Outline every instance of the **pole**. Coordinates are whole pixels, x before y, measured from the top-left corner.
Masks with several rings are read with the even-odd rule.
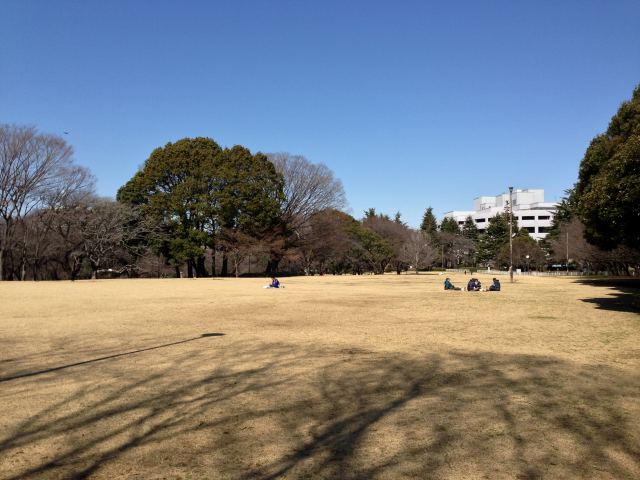
[[[509,269],[510,281],[512,284],[514,280],[513,277],[513,203],[512,199],[513,187],[509,187],[509,212],[510,216],[509,221],[509,234],[510,256],[510,264]]]
[[[569,233],[567,229],[566,236],[566,266],[567,276],[569,272]]]

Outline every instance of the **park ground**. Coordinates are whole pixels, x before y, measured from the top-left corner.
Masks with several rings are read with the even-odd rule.
[[[640,479],[640,296],[634,283],[551,278],[520,278],[512,285],[503,277],[503,292],[442,291],[443,275],[405,275],[284,278],[285,289],[263,290],[266,279],[217,279],[111,280],[68,282],[0,283],[0,479],[114,478],[143,479],[441,479]],[[466,277],[455,274],[452,281],[462,286]],[[479,276],[486,286],[490,277]]]

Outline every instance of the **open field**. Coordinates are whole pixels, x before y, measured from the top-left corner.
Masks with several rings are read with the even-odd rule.
[[[440,275],[383,276],[284,278],[285,290],[262,290],[265,279],[125,280],[42,283],[0,283],[0,479],[71,478],[265,479],[286,478],[369,479],[423,478],[550,479],[569,478],[640,479],[640,303],[635,288],[588,284],[564,278],[521,278],[512,286],[504,276],[502,293],[444,292]],[[463,286],[463,276],[452,275],[453,282]],[[491,278],[479,276],[486,286]]]

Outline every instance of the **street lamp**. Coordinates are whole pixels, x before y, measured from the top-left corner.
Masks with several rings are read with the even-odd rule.
[[[510,264],[509,268],[510,282],[513,283],[513,223],[513,210],[512,199],[513,187],[509,187],[509,212],[510,216],[509,221],[509,233],[510,255]]]
[[[566,238],[566,268],[567,276],[569,273],[569,232],[567,227]]]

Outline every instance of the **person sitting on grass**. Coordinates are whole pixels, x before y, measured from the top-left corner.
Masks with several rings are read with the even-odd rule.
[[[481,291],[481,282],[476,278],[471,278],[468,283],[467,287],[467,291]]]
[[[279,281],[274,275],[271,279],[271,283],[268,285],[264,286],[264,288],[281,288],[281,286]]]
[[[444,282],[444,289],[447,290],[461,290],[461,288],[457,287],[456,287],[451,283],[450,278],[447,277]]]
[[[493,278],[493,284],[489,287],[488,291],[500,291],[500,283],[498,279],[497,278]]]

